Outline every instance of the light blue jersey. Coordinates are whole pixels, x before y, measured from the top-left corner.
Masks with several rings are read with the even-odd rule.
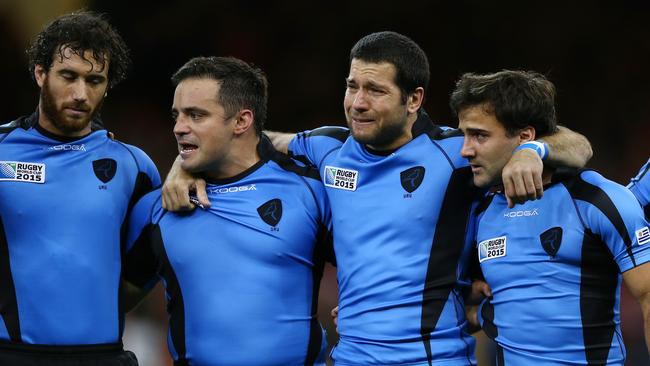
[[[326,345],[322,329],[316,318],[318,290],[325,260],[333,257],[329,232],[330,220],[329,207],[316,169],[299,165],[288,157],[273,150],[270,142],[264,137],[257,148],[262,161],[237,176],[208,183],[207,192],[212,206],[207,210],[197,209],[189,213],[173,213],[162,210],[159,190],[147,195],[135,206],[129,229],[129,253],[127,259],[126,280],[141,287],[152,286],[152,276],[158,274],[166,287],[170,324],[168,344],[170,352],[178,365],[245,365],[268,366],[324,365]]]
[[[75,139],[56,137],[39,128],[37,114],[0,127],[0,340],[18,345],[66,346],[120,343],[123,317],[118,303],[122,254],[122,230],[131,207],[143,194],[160,184],[160,178],[152,161],[139,149],[111,139],[105,130],[95,131],[84,137]]]
[[[346,128],[326,127],[298,134],[288,148],[296,159],[306,159],[318,167],[331,205],[339,291],[338,327],[340,340],[331,355],[337,365],[474,365],[474,340],[466,331],[464,304],[457,283],[462,269],[466,227],[475,190],[471,183],[472,173],[460,154],[463,138],[456,130],[445,130],[433,124],[426,114],[421,113],[413,127],[413,140],[386,156],[369,151],[350,136]]]
[[[650,170],[650,159],[640,170],[636,177],[632,178],[631,182],[627,186],[633,193],[643,208],[646,216],[646,219],[650,219],[650,175],[647,174],[648,170]]]
[[[509,209],[504,195],[500,193],[491,194],[477,208],[476,238],[478,259],[485,278],[492,289],[493,297],[482,304],[479,314],[483,330],[498,343],[498,365],[624,365],[625,351],[620,326],[620,287],[623,273],[650,260],[650,231],[642,211],[633,196],[628,190],[592,171],[556,174],[551,185],[546,187],[542,199],[521,204]]]

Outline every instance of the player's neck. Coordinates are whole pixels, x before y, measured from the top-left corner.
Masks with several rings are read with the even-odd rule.
[[[223,163],[216,169],[204,172],[203,175],[210,181],[217,181],[236,177],[240,175],[257,164],[261,159],[257,151],[257,145],[259,142],[259,137],[255,136],[251,137],[247,136],[233,142],[233,145]]]

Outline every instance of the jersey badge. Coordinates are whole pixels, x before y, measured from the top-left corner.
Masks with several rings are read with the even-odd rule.
[[[0,161],[0,181],[11,181],[37,183],[45,183],[45,164],[39,163],[8,161]]]
[[[507,238],[504,236],[485,240],[479,243],[478,246],[479,262],[480,262],[506,256],[506,248]]]
[[[561,227],[554,227],[547,230],[540,235],[540,240],[543,248],[548,255],[554,258],[559,250],[561,244],[563,231]]]
[[[402,187],[406,190],[409,194],[414,192],[421,184],[423,180],[425,173],[425,168],[421,166],[416,166],[403,171],[400,174],[400,179]]]
[[[642,245],[647,243],[650,242],[650,229],[646,226],[636,231],[635,232],[636,237],[639,245]]]
[[[270,200],[258,207],[257,211],[262,220],[273,227],[274,231],[278,230],[276,227],[280,221],[283,213],[282,206],[282,201],[276,198],[271,200]]]
[[[357,187],[358,171],[354,170],[330,166],[325,166],[324,183],[326,186],[344,190],[355,191]]]
[[[116,174],[117,162],[113,159],[107,158],[100,159],[92,162],[94,172],[97,178],[104,183],[108,183]]]

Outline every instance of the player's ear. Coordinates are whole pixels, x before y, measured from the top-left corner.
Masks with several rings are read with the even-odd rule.
[[[421,87],[417,87],[412,93],[408,95],[406,103],[408,113],[416,113],[422,105],[424,98],[424,89]]]
[[[241,109],[237,114],[234,118],[235,118],[234,135],[240,135],[244,133],[253,127],[254,121],[254,115],[252,111],[248,109]]]
[[[34,68],[34,78],[36,81],[39,88],[42,88],[44,83],[45,78],[47,74],[47,71],[42,65],[36,64]]]
[[[519,144],[531,141],[534,141],[536,135],[534,127],[530,126],[527,126],[519,131]]]

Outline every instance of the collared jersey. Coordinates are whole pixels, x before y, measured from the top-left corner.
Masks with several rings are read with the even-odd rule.
[[[206,189],[212,206],[208,210],[197,209],[189,213],[173,213],[162,210],[159,190],[147,195],[135,206],[130,225],[127,280],[141,287],[151,285],[151,276],[157,273],[166,287],[170,319],[168,346],[173,358],[181,364],[198,365],[273,365],[282,366],[324,364],[326,345],[322,330],[316,318],[318,290],[325,259],[332,257],[329,235],[330,215],[327,201],[316,171],[310,167],[300,165],[274,150],[265,137],[257,148],[262,161],[235,177],[210,183]]]
[[[650,159],[640,170],[636,177],[632,178],[630,182],[627,187],[631,190],[643,208],[647,219],[650,219],[650,175],[647,174],[648,170],[650,170]]]
[[[530,201],[510,209],[503,194],[491,194],[479,205],[476,230],[477,252],[483,274],[492,290],[493,298],[483,303],[479,311],[483,330],[499,344],[498,365],[624,365],[625,352],[620,326],[620,286],[623,273],[650,260],[650,232],[642,211],[633,196],[628,190],[593,171],[584,171],[555,176],[552,184],[546,188],[542,200]]]
[[[325,127],[301,133],[290,143],[289,150],[294,157],[308,160],[318,167],[331,205],[339,291],[338,328],[340,339],[331,356],[337,365],[473,365],[474,340],[466,331],[464,304],[456,284],[462,269],[466,227],[475,190],[471,183],[472,175],[467,163],[460,155],[463,138],[456,130],[444,129],[433,124],[426,114],[421,113],[413,126],[413,140],[386,156],[378,155],[369,151],[350,136],[348,129],[337,127]]]
[[[131,206],[147,191],[160,184],[160,177],[152,161],[140,149],[111,139],[105,130],[95,131],[80,139],[59,139],[36,127],[38,118],[36,114],[18,120],[0,128],[0,341],[41,345],[84,345],[120,342],[122,328],[122,315],[118,304],[122,253],[122,229]]]

